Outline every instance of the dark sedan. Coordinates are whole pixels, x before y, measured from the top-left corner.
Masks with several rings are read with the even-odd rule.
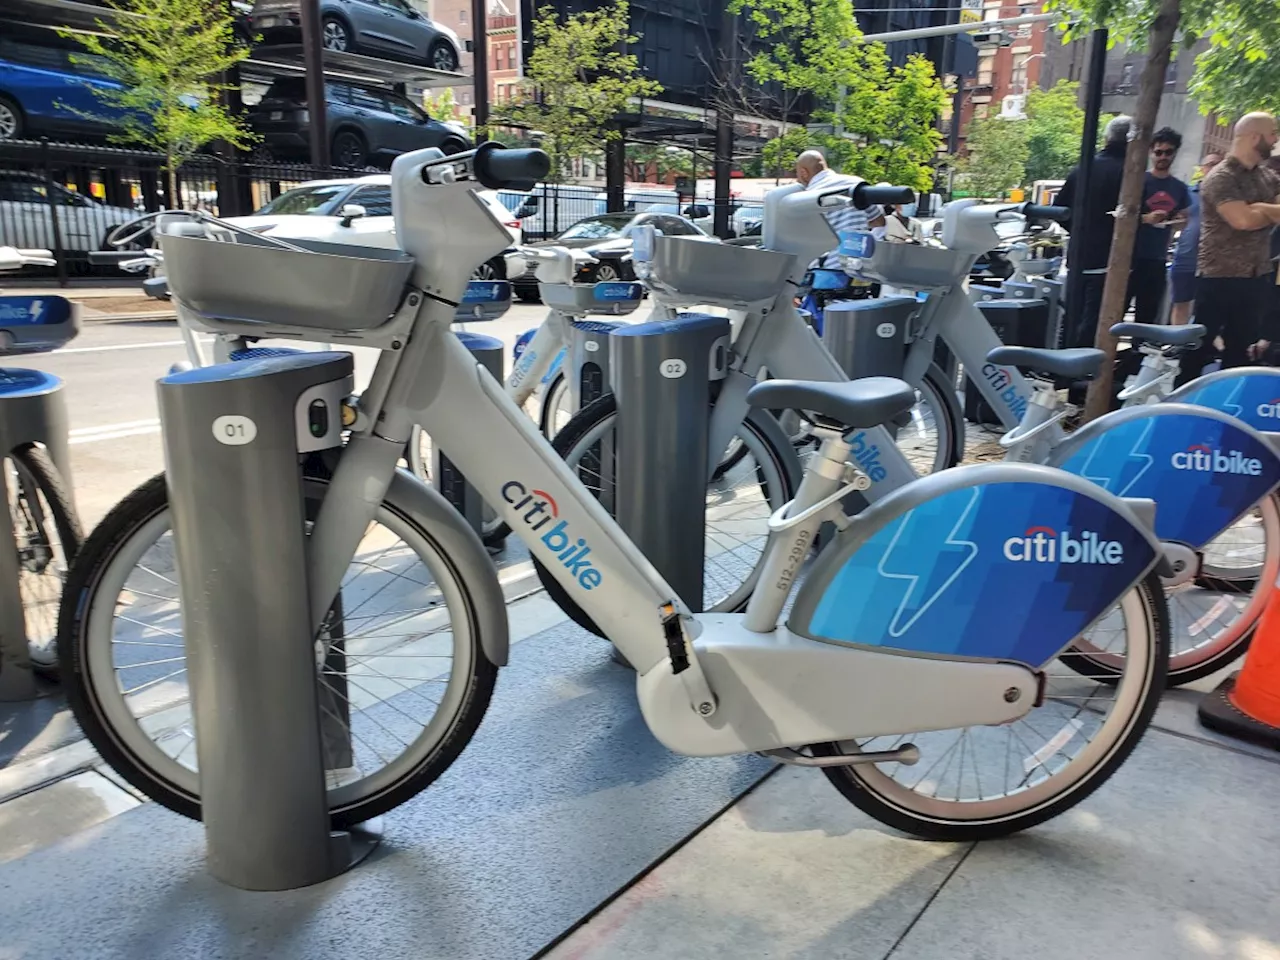
[[[650,225],[665,235],[694,237],[714,242],[714,238],[684,217],[668,213],[606,213],[579,220],[552,239],[528,245],[536,248],[554,246],[581,250],[599,262],[583,264],[578,270],[577,282],[588,283],[617,280],[633,280],[635,276],[631,261],[634,230],[641,225]],[[524,275],[511,278],[514,292],[523,302],[539,301],[536,272],[537,261],[530,260]]]

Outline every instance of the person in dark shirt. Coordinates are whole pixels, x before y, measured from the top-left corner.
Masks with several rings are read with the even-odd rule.
[[[1100,309],[1115,222],[1113,214],[1117,206],[1131,124],[1129,116],[1118,116],[1107,125],[1104,135],[1104,147],[1093,159],[1088,196],[1077,196],[1078,167],[1070,171],[1054,202],[1073,211],[1067,226],[1070,233],[1068,263],[1079,263],[1083,272],[1080,310],[1070,309],[1075,319],[1071,327],[1065,331],[1065,347],[1093,346]]]
[[[1186,221],[1191,198],[1187,184],[1171,174],[1171,168],[1182,142],[1181,135],[1168,126],[1154,133],[1151,149],[1152,169],[1145,176],[1141,218],[1135,242],[1127,295],[1126,312],[1129,302],[1135,302],[1135,321],[1142,323],[1159,323],[1167,281],[1167,259],[1169,243],[1175,228]]]

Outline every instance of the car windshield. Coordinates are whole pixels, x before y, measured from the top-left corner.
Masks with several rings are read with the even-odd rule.
[[[325,215],[329,213],[335,200],[350,189],[350,184],[330,184],[296,188],[284,193],[258,210],[254,214],[297,215]]]
[[[560,234],[557,239],[567,240],[574,239],[605,239],[619,236],[632,220],[634,216],[627,214],[608,214],[582,220],[569,227]]]

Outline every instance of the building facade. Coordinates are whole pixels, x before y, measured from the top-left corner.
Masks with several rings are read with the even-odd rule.
[[[510,99],[522,74],[521,21],[516,11],[515,0],[489,0],[486,38],[488,43],[489,99],[491,104]],[[475,39],[471,0],[430,0],[428,16],[455,31],[465,46],[473,46]],[[473,84],[444,88],[451,90],[455,104],[455,118],[467,123],[473,122],[475,98]],[[474,55],[464,50],[461,54],[460,72],[469,76],[474,75]]]

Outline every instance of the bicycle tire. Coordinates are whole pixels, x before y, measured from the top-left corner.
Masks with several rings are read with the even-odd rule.
[[[115,559],[129,548],[134,537],[146,536],[148,528],[167,520],[168,500],[164,473],[139,486],[112,509],[85,542],[70,575],[60,611],[59,653],[68,703],[87,738],[107,763],[130,784],[163,806],[189,819],[201,819],[198,787],[180,784],[175,770],[161,769],[136,746],[138,734],[113,727],[104,698],[112,691],[94,685],[99,678],[92,668],[91,623],[97,609],[97,594]],[[384,499],[382,507],[431,547],[436,561],[448,572],[470,635],[470,665],[458,709],[433,747],[407,765],[412,769],[393,783],[339,805],[331,805],[331,822],[335,829],[343,829],[389,811],[422,791],[450,766],[474,735],[489,705],[498,669],[485,655],[480,642],[475,598],[458,566],[430,531],[416,523],[410,510]],[[307,510],[313,517],[328,477],[308,476]]]
[[[64,586],[68,571],[80,548],[83,538],[82,529],[64,480],[46,449],[32,444],[13,449],[8,456],[14,463],[19,486],[25,488],[29,483],[32,492],[38,493],[47,506],[61,552],[60,578]],[[32,639],[33,628],[24,597],[24,616],[27,622],[28,639],[32,646],[31,661],[33,670],[48,679],[57,679],[58,673],[55,648],[57,620],[56,610],[62,592],[59,588],[59,597],[49,598],[55,612],[50,622],[48,636]],[[20,554],[26,548],[22,540],[22,525],[17,517],[13,517],[13,528]],[[58,564],[59,558],[52,554],[47,562]],[[32,518],[39,526],[41,520]]]
[[[780,489],[765,495],[774,511],[793,498],[800,481],[800,468],[798,460],[785,438],[778,439],[780,432],[776,422],[766,410],[750,409],[743,426],[752,433],[753,440],[771,460]],[[605,424],[617,414],[616,396],[610,392],[580,410],[557,435],[553,442],[556,452],[566,459],[584,439],[605,428]],[[536,558],[534,565],[540,580],[552,600],[578,625],[600,637],[605,637],[604,633]],[[744,609],[751,591],[746,584],[753,584],[758,571],[758,565],[736,595],[730,596],[731,603],[712,607],[717,612],[735,612]],[[742,443],[736,435],[731,442]]]
[[[543,436],[552,441],[558,431],[552,421],[556,411],[559,407],[562,396],[568,387],[563,370],[556,373],[543,390],[539,413],[539,426]]]
[[[978,809],[987,809],[1001,801],[954,801],[955,811],[948,817],[929,810],[939,805],[940,782],[932,784],[933,796],[887,786],[893,779],[878,769],[882,764],[865,764],[823,768],[823,772],[844,797],[868,815],[902,832],[929,839],[966,842],[996,838],[1031,827],[1058,815],[1086,798],[1118,769],[1147,730],[1163,692],[1168,661],[1168,621],[1162,584],[1154,571],[1122,598],[1121,605],[1132,597],[1147,634],[1146,649],[1141,657],[1127,658],[1126,663],[1136,687],[1131,709],[1118,719],[1116,735],[1095,752],[1090,744],[1080,759],[1081,769],[1065,780],[1057,792],[1041,797],[1039,784],[1013,796],[1023,796],[1027,806],[1001,815],[983,816]],[[814,754],[827,757],[850,750],[835,743],[814,746]],[[963,783],[965,761],[961,752],[959,782]],[[1070,735],[1054,752],[1071,743]],[[1074,656],[1067,651],[1057,659],[1063,660]],[[917,809],[909,809],[907,803],[917,804]],[[945,768],[938,781],[946,780]],[[979,761],[973,760],[975,775]],[[976,729],[999,731],[996,727]],[[1055,776],[1068,768],[1060,767]]]

